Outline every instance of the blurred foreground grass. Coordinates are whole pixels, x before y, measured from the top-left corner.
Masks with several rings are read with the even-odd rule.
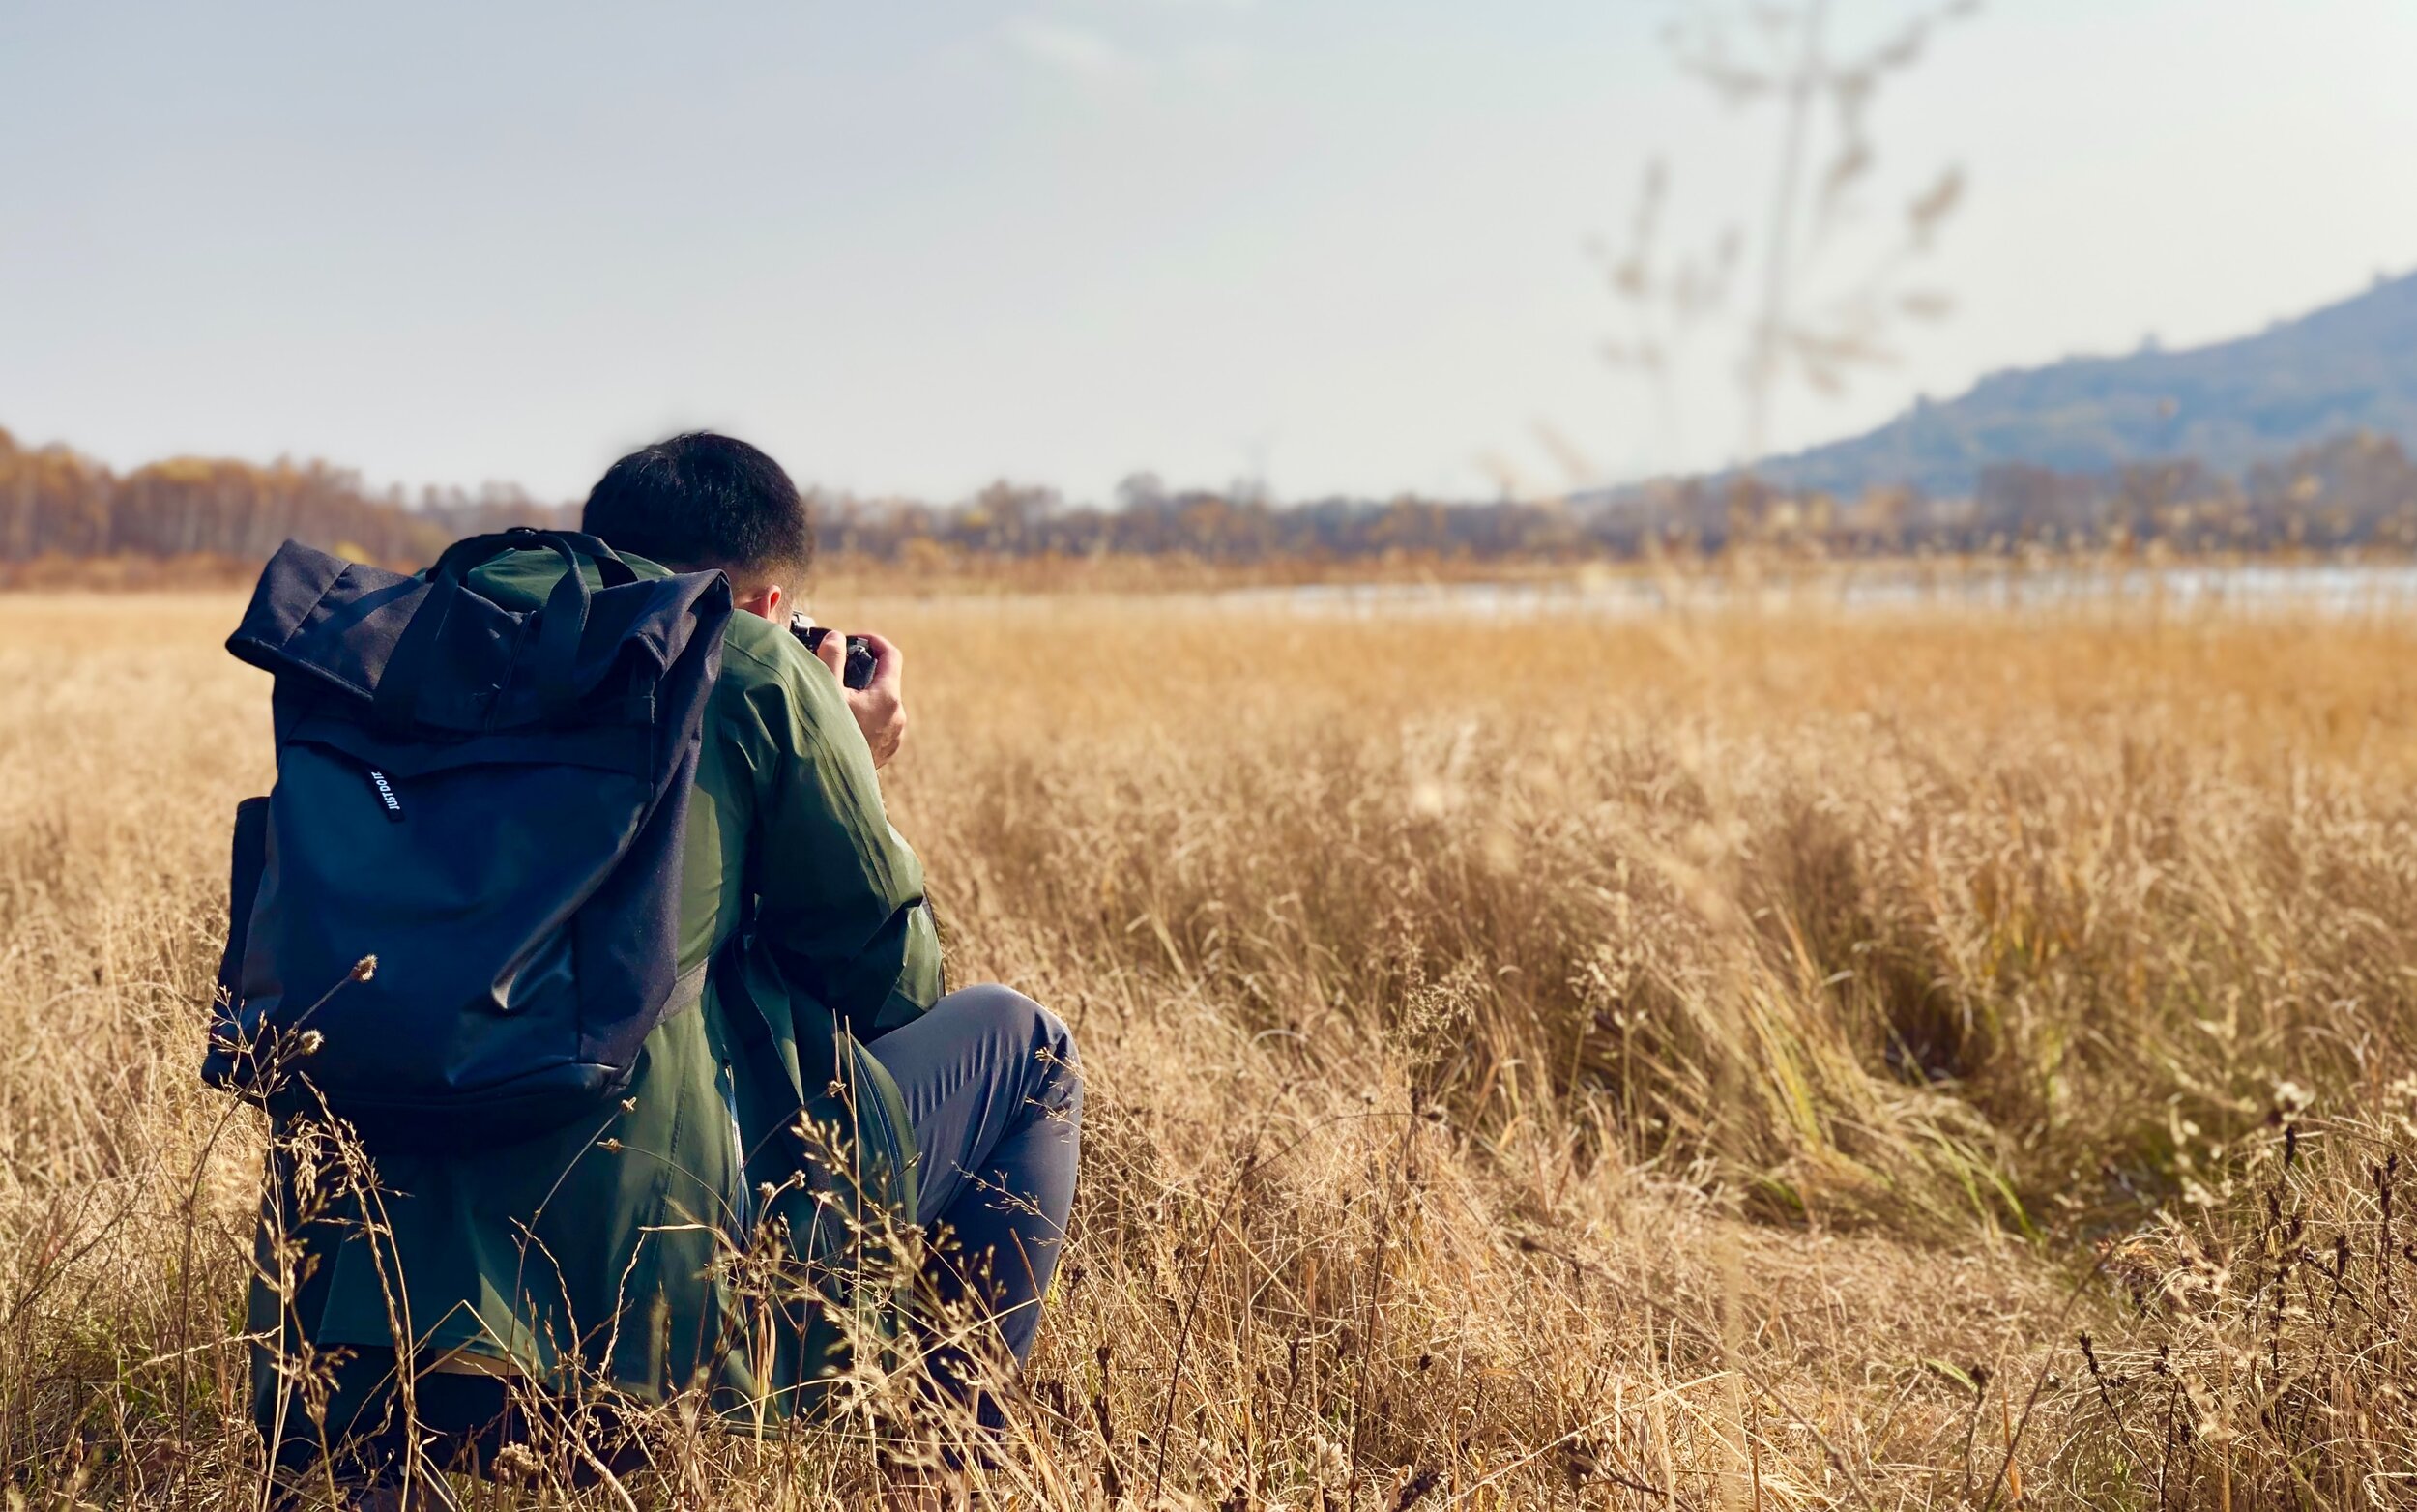
[[[2417,1106],[2417,625],[2360,619],[1730,611],[1628,623],[1304,619],[1174,598],[840,598],[821,617],[884,629],[908,647],[915,731],[887,782],[896,822],[927,858],[957,981],[1001,977],[1056,1005],[1078,1029],[1090,1080],[1084,1190],[1019,1448],[974,1494],[1217,1506],[2396,1505],[2417,1439],[2406,1381],[2417,1258],[2402,1181]],[[268,777],[265,682],[218,650],[237,598],[0,596],[0,1479],[35,1504],[249,1505],[257,1450],[241,1419],[240,1307],[259,1138],[194,1083],[231,806]],[[860,1504],[862,1468],[767,1471],[757,1450],[691,1435],[639,1495],[734,1507]],[[536,1493],[479,1488],[493,1505],[547,1505]]]

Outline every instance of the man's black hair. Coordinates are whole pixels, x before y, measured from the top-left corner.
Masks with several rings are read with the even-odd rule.
[[[792,480],[772,458],[747,443],[709,431],[684,433],[631,452],[614,463],[593,488],[583,509],[581,529],[612,546],[684,571],[719,567],[742,579],[803,574],[812,567],[813,539],[805,503]]]

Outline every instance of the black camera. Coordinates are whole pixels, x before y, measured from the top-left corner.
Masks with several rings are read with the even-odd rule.
[[[875,673],[877,658],[870,642],[861,636],[852,635],[846,637],[846,654],[842,681],[846,687],[859,690],[869,686]],[[791,631],[801,641],[809,653],[818,654],[821,643],[830,632],[828,627],[810,625],[801,616],[792,619]]]

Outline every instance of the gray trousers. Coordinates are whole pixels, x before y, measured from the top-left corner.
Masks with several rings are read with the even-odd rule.
[[[996,1323],[1000,1339],[1019,1366],[1032,1353],[1044,1294],[1057,1265],[1074,1194],[1080,1138],[1082,1077],[1070,1032],[1062,1020],[1027,996],[991,983],[951,991],[919,1017],[867,1046],[897,1083],[912,1120],[919,1159],[917,1219],[927,1234],[925,1278],[943,1301],[970,1299]],[[964,1362],[942,1349],[932,1366],[944,1384],[954,1386]]]

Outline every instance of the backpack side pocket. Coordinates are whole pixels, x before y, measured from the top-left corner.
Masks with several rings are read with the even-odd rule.
[[[222,1085],[231,1067],[233,1037],[240,1023],[243,969],[254,908],[267,861],[269,800],[265,796],[243,800],[237,806],[233,830],[225,943],[218,969],[204,1072],[205,1079]]]

